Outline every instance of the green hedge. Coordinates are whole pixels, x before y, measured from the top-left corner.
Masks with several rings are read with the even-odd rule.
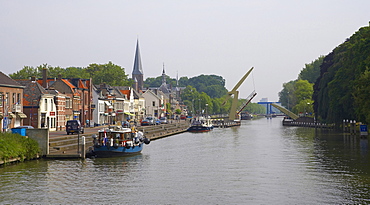
[[[38,144],[36,141],[27,137],[22,136],[18,134],[8,133],[0,133],[0,160],[2,161],[6,161],[10,159],[13,159],[20,158],[21,160],[30,159],[36,158],[38,154],[40,151]]]

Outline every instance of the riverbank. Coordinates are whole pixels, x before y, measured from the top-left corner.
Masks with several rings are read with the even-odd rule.
[[[47,137],[47,143],[38,142],[30,138],[10,133],[2,133],[0,136],[0,165],[43,157],[44,158],[84,158],[83,150],[86,152],[92,145],[92,139],[91,135],[96,134],[95,132],[88,129],[86,129],[83,135],[86,144],[82,145],[82,134],[79,141],[78,135],[65,135],[64,133],[59,136]],[[189,126],[189,122],[185,120],[173,121],[173,123],[150,126],[138,126],[137,129],[145,133],[146,137],[151,140],[155,140],[185,132]],[[40,156],[41,150],[40,143],[48,146],[44,149],[50,150],[44,155]],[[36,131],[37,129],[31,130]]]
[[[0,165],[13,162],[27,160],[37,158],[40,151],[40,149],[38,143],[34,140],[24,136],[18,135],[20,134],[6,133],[0,133]]]
[[[49,153],[44,157],[53,159],[56,158],[84,158],[85,154],[83,153],[88,153],[90,148],[93,146],[93,140],[91,136],[98,132],[90,132],[87,128],[84,135],[85,144],[82,144],[82,140],[80,140],[80,143],[77,143],[78,139],[78,135],[64,135],[57,137],[50,138],[50,143]],[[174,121],[168,124],[155,125],[151,126],[138,126],[137,129],[143,132],[146,137],[151,140],[155,140],[166,137],[178,134],[186,131],[189,126],[189,122],[184,120]],[[106,126],[103,126],[98,128],[100,129]]]

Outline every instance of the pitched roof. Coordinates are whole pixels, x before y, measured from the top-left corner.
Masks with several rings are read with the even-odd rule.
[[[161,99],[160,96],[159,96],[152,91],[150,90],[146,90],[143,94],[143,96],[149,95],[149,94],[155,97],[160,100]]]
[[[7,87],[19,87],[23,88],[23,86],[16,81],[11,78],[2,72],[0,70],[0,86]]]
[[[83,80],[79,80],[78,82],[78,86],[79,88],[88,89],[88,88],[85,84],[85,83],[81,81]]]
[[[23,106],[25,106],[38,105],[38,101],[39,101],[42,94],[48,94],[48,91],[43,88],[40,84],[34,81],[28,80],[23,80],[25,79],[19,80],[17,79],[16,81],[20,84],[24,86],[25,86],[25,88],[23,94]]]

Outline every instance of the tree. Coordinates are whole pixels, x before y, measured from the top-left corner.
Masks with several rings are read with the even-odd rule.
[[[307,99],[311,99],[312,98],[313,90],[313,85],[311,84],[306,80],[297,80],[294,85],[295,91],[294,89],[294,93],[298,103],[303,100]]]
[[[306,99],[302,100],[292,108],[293,112],[298,114],[299,113],[303,113],[305,115],[306,113],[311,114],[313,113],[313,100],[311,99]]]
[[[315,82],[320,75],[320,67],[322,63],[325,56],[320,56],[319,58],[312,62],[308,64],[305,64],[305,68],[301,70],[301,71],[299,74],[298,79],[305,80],[306,80],[310,83],[315,83]]]
[[[172,114],[171,103],[166,103],[166,112],[170,114]]]
[[[179,115],[180,114],[182,113],[180,109],[176,109],[175,112],[175,113]]]
[[[92,78],[93,77],[93,83],[96,84],[100,84],[105,83],[112,86],[130,86],[132,85],[132,81],[127,78],[129,76],[125,74],[124,68],[123,68],[110,62],[106,64],[102,64],[98,65],[96,64],[89,65],[88,69],[90,73],[90,75]],[[91,70],[95,70],[95,72],[93,72]],[[94,73],[93,76],[91,74],[92,73]]]
[[[16,72],[17,73],[9,74],[9,76],[13,79],[29,79],[30,77],[34,77],[38,78],[42,76],[41,75],[37,69],[31,66],[24,66],[24,68]]]
[[[61,76],[64,78],[77,78],[88,79],[90,77],[88,73],[85,70],[85,69],[77,67],[67,67],[65,70],[63,75]],[[52,77],[58,77],[56,76],[49,76]]]
[[[223,96],[227,94],[227,90],[225,87],[225,81],[221,76],[213,75],[203,75],[202,73],[202,75],[191,78],[188,81],[188,85],[192,86],[198,90],[198,92],[203,92],[207,93],[210,97],[214,98],[218,98]]]
[[[367,68],[359,78],[356,83],[356,87],[353,95],[354,97],[356,107],[355,108],[356,113],[359,121],[367,123],[370,123],[370,105],[368,102],[370,98],[370,70],[368,66]]]
[[[295,82],[297,81],[291,81],[287,83],[284,83],[283,86],[283,90],[279,92],[279,102],[281,102],[281,105],[285,107],[289,110],[296,105],[297,101],[295,94]]]
[[[359,84],[363,80],[359,80],[365,72],[366,68],[370,66],[370,27],[367,26],[359,29],[359,30],[343,43],[337,47],[328,55],[324,58],[320,70],[320,75],[314,85],[314,95],[313,95],[316,118],[329,123],[341,123],[343,119],[364,119],[359,112],[362,108],[357,108],[361,98],[358,92],[367,89]],[[363,110],[360,112],[367,112]]]
[[[266,107],[257,103],[249,103],[243,110],[243,111],[247,111],[248,113],[259,114],[265,114],[266,112]]]

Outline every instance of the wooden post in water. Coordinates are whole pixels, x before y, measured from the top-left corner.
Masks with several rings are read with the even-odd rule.
[[[85,144],[86,146],[85,141],[85,136],[82,136],[82,151],[81,158],[84,159],[85,159],[86,155],[86,149]]]

